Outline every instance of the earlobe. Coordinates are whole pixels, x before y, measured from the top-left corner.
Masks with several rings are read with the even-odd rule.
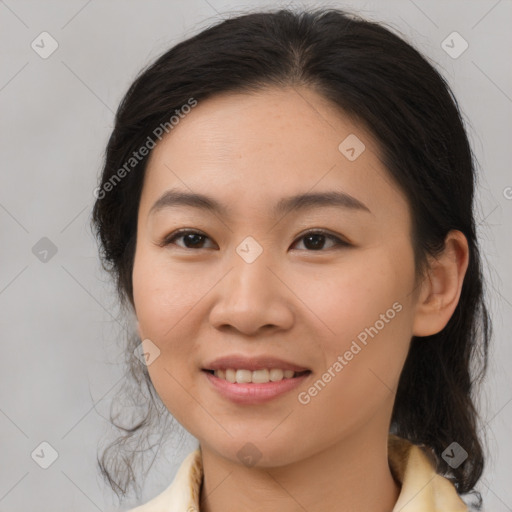
[[[459,300],[465,275],[467,270],[469,259],[469,253],[467,240],[463,233],[457,230],[451,230],[445,238],[445,244],[443,252],[435,258],[431,259],[428,274],[424,281],[418,298],[413,327],[413,336],[428,336],[440,332],[447,324],[454,312]]]

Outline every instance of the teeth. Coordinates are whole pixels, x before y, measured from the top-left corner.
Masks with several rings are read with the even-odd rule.
[[[252,371],[240,369],[236,371],[236,382],[239,383],[248,383],[252,382]]]
[[[269,373],[269,377],[270,381],[278,381],[283,379],[284,375],[284,373],[283,371],[284,370],[272,368]]]
[[[252,371],[245,369],[237,369],[215,370],[214,375],[219,378],[234,383],[262,383],[275,382],[284,379],[294,378],[295,372],[291,370],[285,370],[274,368],[270,369],[263,369]]]
[[[261,369],[263,370],[259,370],[250,372],[250,382],[257,383],[264,383],[269,382],[269,374],[270,376],[269,370],[265,369]]]

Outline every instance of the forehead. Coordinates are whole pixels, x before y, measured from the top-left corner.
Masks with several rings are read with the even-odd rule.
[[[304,88],[268,89],[254,93],[225,93],[202,101],[188,114],[184,116],[153,150],[147,166],[142,201],[147,214],[152,205],[165,190],[178,187],[187,191],[212,195],[236,207],[238,202],[242,205],[276,203],[284,196],[318,190],[339,190],[355,197],[370,207],[371,211],[389,210],[392,204],[399,216],[408,208],[405,198],[379,159],[379,145],[367,130],[314,91]]]

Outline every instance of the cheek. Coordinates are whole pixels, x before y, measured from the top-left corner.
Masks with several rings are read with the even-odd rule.
[[[404,305],[394,303],[395,307],[384,301],[381,308],[372,303],[368,303],[368,311],[359,312],[354,304],[353,315],[348,311],[338,311],[338,315],[333,324],[337,334],[324,337],[317,341],[324,358],[324,363],[315,376],[307,385],[300,389],[297,398],[301,415],[301,429],[314,431],[319,422],[329,426],[325,428],[326,443],[341,432],[356,429],[367,423],[379,411],[391,409],[401,371],[407,355],[410,338],[409,312]]]
[[[173,332],[187,315],[192,314],[195,307],[207,291],[209,279],[205,279],[196,272],[186,271],[179,265],[170,266],[164,254],[156,255],[142,248],[136,255],[134,265],[132,278],[135,309],[140,328],[144,336],[154,340],[166,341],[172,344]]]
[[[148,368],[151,379],[162,400],[171,412],[185,410],[193,404],[186,401],[191,398],[183,389],[189,390],[193,394],[196,374],[199,370],[199,332],[206,316],[203,306],[205,296],[219,279],[213,275],[203,275],[192,270],[183,271],[184,267],[177,264],[170,266],[165,254],[156,254],[141,246],[135,257],[132,278],[135,309],[142,339],[148,339],[158,347],[159,355]]]
[[[382,251],[367,251],[367,254],[355,253],[342,260],[339,265],[332,265],[324,269],[319,266],[311,277],[304,271],[299,279],[290,274],[289,279],[294,279],[298,286],[293,287],[297,295],[323,323],[322,333],[332,333],[334,338],[343,339],[353,338],[366,328],[372,325],[389,310],[389,316],[394,316],[393,304],[398,303],[404,306],[408,299],[407,295],[411,285],[412,271],[407,269],[404,263],[399,271],[397,264]]]
[[[370,407],[386,397],[395,386],[406,356],[411,337],[411,305],[409,295],[413,277],[413,268],[403,263],[400,271],[393,257],[387,257],[384,252],[377,252],[370,258],[356,258],[337,272],[330,272],[330,279],[319,277],[317,287],[308,287],[310,291],[301,297],[321,319],[324,326],[321,337],[315,339],[322,354],[325,373],[318,376],[322,382],[317,383],[323,397],[315,402],[319,405],[318,413],[332,399],[348,410],[360,407]],[[319,391],[311,389],[312,394]]]

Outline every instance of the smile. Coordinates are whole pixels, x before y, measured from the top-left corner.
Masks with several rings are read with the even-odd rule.
[[[225,370],[219,369],[214,371],[210,370],[217,378],[233,383],[260,383],[276,382],[285,379],[290,379],[308,372],[307,370],[303,372],[295,372],[291,370],[285,370],[277,368],[265,369],[261,369],[253,371],[246,369],[235,369],[229,368]]]
[[[262,369],[253,371],[242,369],[228,369],[224,370],[204,370],[201,372],[205,375],[213,389],[223,397],[234,403],[248,405],[259,404],[279,397],[301,385],[310,375],[312,371],[295,372],[291,370],[284,370],[275,368],[269,369]]]

